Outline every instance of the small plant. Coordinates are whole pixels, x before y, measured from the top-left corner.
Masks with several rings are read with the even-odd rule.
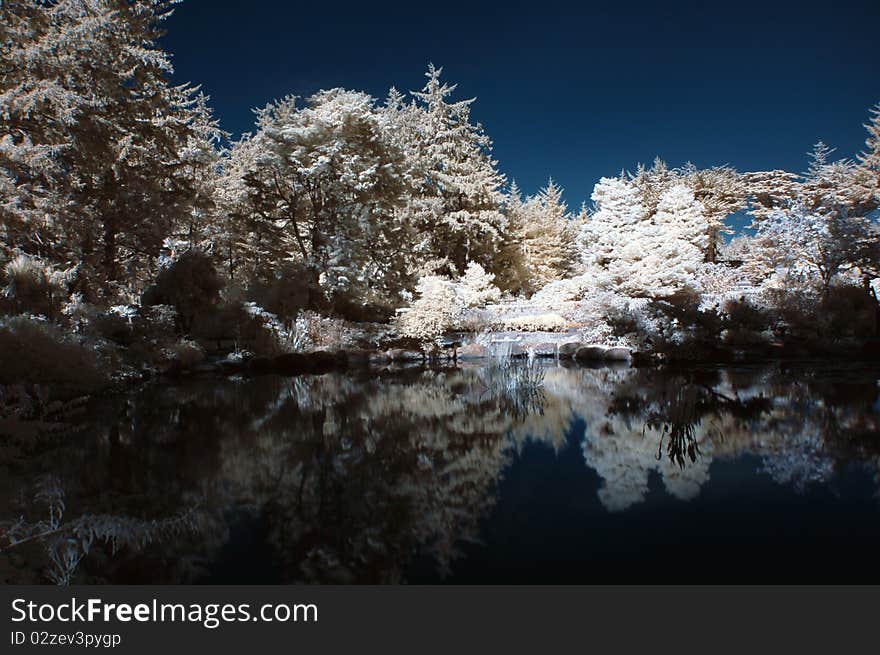
[[[67,299],[66,284],[72,275],[72,271],[58,271],[41,259],[22,254],[15,257],[4,266],[5,285],[1,293],[7,298],[12,314],[25,313],[39,315],[54,319],[60,315],[62,306]]]
[[[65,586],[70,584],[79,565],[97,543],[107,544],[114,556],[125,548],[134,552],[142,550],[153,541],[179,536],[196,529],[195,513],[192,509],[170,518],[158,520],[142,520],[125,516],[85,514],[75,518],[68,518],[64,491],[56,477],[43,477],[36,482],[32,505],[43,507],[43,518],[31,521],[22,516],[12,521],[0,523],[0,551],[35,543],[43,544],[48,562],[45,571],[46,578],[57,585]]]

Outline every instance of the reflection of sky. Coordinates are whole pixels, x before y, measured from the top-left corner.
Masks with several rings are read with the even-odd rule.
[[[637,419],[627,423],[592,406],[588,418],[576,419],[557,453],[538,442],[527,444],[504,475],[497,504],[483,529],[484,547],[469,549],[465,560],[454,567],[452,582],[524,582],[589,583],[652,582],[866,582],[865,573],[874,570],[875,553],[880,544],[880,505],[877,500],[877,474],[870,453],[837,452],[832,436],[805,430],[804,402],[815,408],[834,405],[817,393],[805,401],[801,385],[789,400],[786,385],[777,379],[774,387],[760,384],[739,390],[742,396],[775,395],[771,420],[734,432],[728,422],[720,432],[709,435],[697,428],[701,455],[681,468],[658,454],[657,435],[643,437]],[[865,429],[858,412],[858,400],[849,407],[841,407],[833,424],[844,432],[848,423]],[[876,383],[872,374],[852,386],[865,385],[868,398]],[[862,406],[877,412],[880,403],[875,401]],[[828,420],[816,411],[816,426]],[[866,446],[876,432],[868,427]],[[550,374],[560,392],[560,377]],[[855,432],[849,445],[861,443]],[[736,395],[727,385],[724,393]]]

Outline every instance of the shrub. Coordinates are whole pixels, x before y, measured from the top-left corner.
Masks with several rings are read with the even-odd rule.
[[[560,331],[564,331],[570,327],[570,323],[558,314],[550,313],[523,316],[505,317],[501,318],[496,325],[501,329],[506,331],[539,332],[545,331],[549,332]]]
[[[182,339],[168,349],[169,359],[177,366],[184,369],[188,369],[203,362],[205,358],[205,352],[199,344],[194,341],[186,339]]]
[[[481,265],[471,261],[457,286],[458,293],[461,299],[463,306],[472,308],[483,307],[489,303],[499,302],[502,293],[493,283],[495,276],[485,271]]]
[[[418,340],[426,345],[435,345],[444,333],[454,328],[461,314],[460,301],[453,284],[436,276],[424,276],[417,285],[418,299],[397,318],[397,327],[402,336]]]
[[[845,284],[839,284],[832,287],[822,301],[820,308],[820,327],[825,339],[840,338],[866,338],[875,337],[877,330],[877,322],[876,305],[873,299],[863,287]]]
[[[38,318],[25,315],[3,319],[0,323],[0,384],[25,383],[42,383],[69,386],[85,392],[93,390],[107,382],[107,376],[102,370],[100,355],[94,348],[90,348],[66,335],[56,326]]]
[[[53,319],[58,317],[62,306],[67,299],[66,283],[72,273],[69,271],[59,272],[41,259],[24,255],[18,255],[8,262],[3,269],[5,281],[3,293],[9,304],[9,313],[42,315]]]
[[[196,250],[188,250],[161,269],[154,284],[143,295],[143,305],[171,305],[177,310],[179,323],[178,327],[183,333],[188,334],[197,315],[215,306],[219,298],[219,293],[223,286],[210,257],[206,254]]]
[[[487,331],[491,329],[496,319],[487,309],[469,309],[462,312],[459,316],[455,327],[464,332],[477,333]]]
[[[596,281],[585,276],[577,276],[572,278],[551,282],[533,295],[531,299],[531,304],[537,307],[543,307],[557,311],[562,304],[581,301],[590,292],[596,288]]]
[[[771,316],[767,309],[756,305],[744,297],[737,299],[728,300],[722,305],[722,310],[727,319],[728,328],[743,331],[761,332],[769,328],[771,321]]]

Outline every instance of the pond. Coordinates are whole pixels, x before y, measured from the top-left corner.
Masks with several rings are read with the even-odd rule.
[[[32,541],[8,550],[0,568],[8,582],[29,582],[66,567],[73,583],[735,583],[880,582],[875,563],[880,547],[880,452],[878,368],[867,365],[773,364],[761,367],[617,368],[566,367],[553,362],[498,363],[441,369],[415,367],[295,377],[195,378],[97,399],[65,419],[73,425],[36,450],[7,453],[2,491],[6,517],[39,517],[54,494],[64,493],[56,533],[64,538],[47,549]],[[96,525],[87,531],[96,541],[82,553],[83,524]],[[100,539],[117,540],[115,552]]]

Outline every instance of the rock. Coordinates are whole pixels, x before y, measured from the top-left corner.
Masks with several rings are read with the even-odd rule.
[[[258,372],[263,372],[259,369],[268,368],[269,371],[289,375],[293,375],[309,371],[309,366],[308,355],[301,353],[287,353],[271,359],[269,364],[259,366]],[[252,366],[257,363],[257,359],[252,361]],[[261,360],[264,358],[257,358]]]
[[[560,344],[557,351],[560,359],[569,359],[574,357],[576,353],[582,346],[581,342],[574,341],[572,342],[567,342]]]
[[[368,367],[371,362],[371,353],[366,350],[351,350],[349,351],[342,351],[342,352],[346,359],[346,363],[349,367],[358,368]]]
[[[612,347],[605,350],[605,359],[613,361],[627,362],[632,360],[632,353],[630,349],[625,347]]]
[[[392,349],[387,352],[387,355],[391,361],[397,362],[410,361],[420,361],[424,358],[420,352],[401,349]]]
[[[476,359],[487,358],[489,355],[489,350],[483,345],[475,343],[471,343],[461,346],[457,351],[457,359]]]
[[[323,373],[347,368],[347,356],[345,351],[331,351],[319,350],[306,354],[309,372],[318,373]]]
[[[511,344],[507,355],[511,358],[523,358],[529,355],[520,343]]]
[[[527,346],[527,350],[535,357],[557,357],[557,344],[553,342],[541,342]]]
[[[605,361],[607,349],[600,346],[584,346],[577,349],[575,353],[574,358],[579,361]]]
[[[234,374],[242,371],[245,367],[245,361],[239,358],[225,358],[217,361],[216,364],[221,373],[228,375]]]
[[[248,369],[250,372],[259,374],[272,372],[275,360],[271,358],[263,356],[259,356],[251,359],[248,363]]]

